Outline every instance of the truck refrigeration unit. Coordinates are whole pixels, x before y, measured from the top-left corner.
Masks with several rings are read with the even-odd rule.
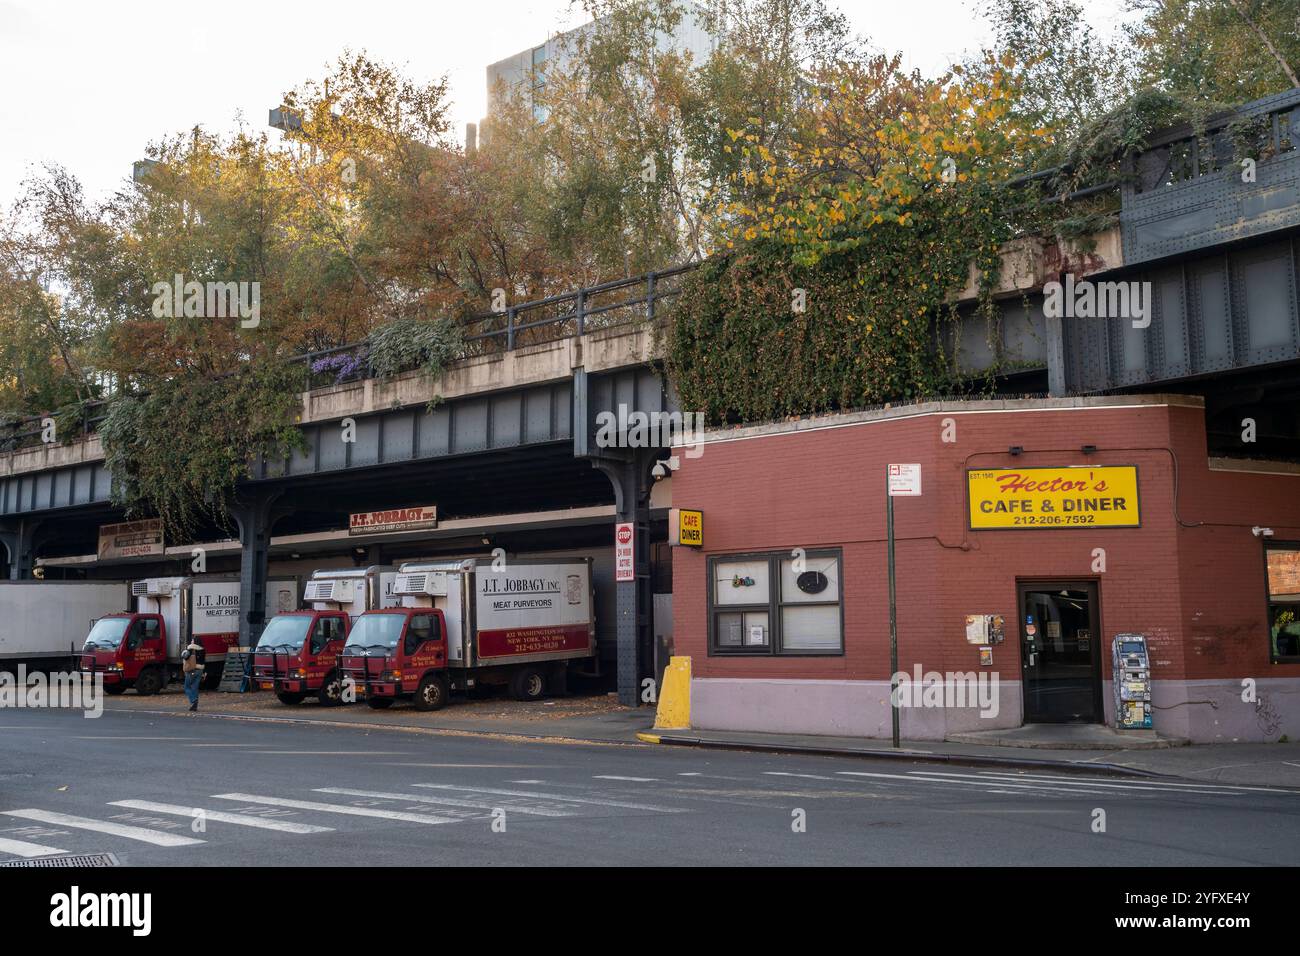
[[[253,683],[260,689],[273,690],[282,703],[293,706],[313,694],[325,706],[343,703],[344,697],[338,659],[352,621],[369,609],[398,606],[400,600],[393,592],[397,569],[390,566],[373,566],[368,568],[317,570],[305,586],[303,603],[309,608],[280,614],[267,623],[255,649],[253,667]]]
[[[193,638],[204,647],[206,662],[204,687],[213,688],[219,683],[228,649],[237,643],[240,617],[239,580],[231,578],[167,577],[134,581],[130,588],[136,604],[135,611],[110,615],[100,619],[87,635],[81,658],[82,672],[103,673],[106,691],[117,694],[133,686],[140,695],[155,694],[172,680],[180,680],[181,654]],[[266,587],[266,612],[268,616],[296,608],[297,583],[293,580],[271,580]]]
[[[400,698],[412,698],[417,709],[432,710],[444,706],[452,688],[462,691],[477,684],[506,685],[518,700],[537,700],[549,692],[563,692],[570,668],[593,669],[596,650],[593,591],[590,558],[550,562],[514,561],[501,571],[474,560],[405,564],[399,569],[394,590],[403,603],[401,608],[366,611],[355,621],[343,651],[343,671],[370,707],[383,708]]]
[[[30,581],[0,581],[0,669],[16,672],[19,665],[38,670],[58,670],[77,666],[80,645],[97,619],[129,607],[129,593],[126,581]]]

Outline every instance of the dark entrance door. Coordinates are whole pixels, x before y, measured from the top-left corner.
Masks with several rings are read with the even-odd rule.
[[[1101,635],[1098,585],[1094,582],[1067,582],[1019,583],[1020,627],[1024,692],[1024,719],[1026,723],[1057,722],[1102,722],[1100,656]]]

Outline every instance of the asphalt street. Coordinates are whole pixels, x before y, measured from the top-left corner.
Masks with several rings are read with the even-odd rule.
[[[269,865],[893,865],[1172,866],[1294,864],[1300,860],[1300,791],[1191,782],[638,745],[594,745],[189,717],[162,717],[109,710],[93,721],[70,711],[0,711],[0,863],[65,854],[111,854],[119,865],[234,866]]]

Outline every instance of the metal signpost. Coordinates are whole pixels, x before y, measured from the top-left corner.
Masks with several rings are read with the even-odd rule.
[[[897,625],[895,541],[893,497],[921,495],[921,464],[888,464],[887,469],[887,532],[889,615],[890,643],[892,742],[894,748],[900,748],[900,728],[897,695],[898,654]]]

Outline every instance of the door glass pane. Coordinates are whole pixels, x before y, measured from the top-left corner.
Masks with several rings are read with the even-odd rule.
[[[1277,657],[1289,657],[1300,656],[1300,548],[1270,548],[1267,553],[1267,563],[1269,598],[1269,620],[1272,656]]]
[[[1023,670],[1025,681],[1025,718],[1027,722],[1089,722],[1101,720],[1096,708],[1098,675],[1095,664],[1099,635],[1094,633],[1091,592],[1085,587],[1067,587],[1025,592],[1022,613]]]

